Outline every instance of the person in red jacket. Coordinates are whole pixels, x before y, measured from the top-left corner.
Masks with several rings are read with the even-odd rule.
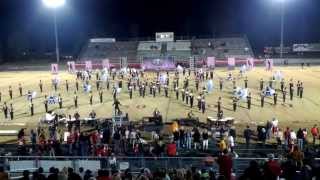
[[[167,155],[170,156],[176,156],[176,145],[174,141],[173,141],[167,145]]]
[[[313,127],[312,129],[311,127],[311,133],[313,137],[313,144],[314,146],[316,142],[316,138],[318,138],[319,134],[319,128],[318,130],[316,123]]]
[[[269,154],[271,155],[267,155],[269,156],[269,160],[266,163],[264,167],[264,177],[269,180],[275,180],[281,175],[282,171],[280,165],[277,161],[274,160],[274,156],[273,154]]]
[[[219,156],[217,162],[219,166],[219,173],[225,177],[227,179],[225,180],[229,180],[231,179],[232,167],[232,159],[228,154],[228,150],[225,149],[222,154],[223,155]]]

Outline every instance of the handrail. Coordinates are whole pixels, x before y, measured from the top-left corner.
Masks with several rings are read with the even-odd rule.
[[[104,159],[112,157],[113,156],[107,156],[103,157],[97,156],[0,156],[0,158],[15,159],[24,159],[22,158],[31,159]],[[209,156],[203,157],[183,157],[177,156],[173,157],[167,156],[169,157],[156,157],[146,156],[148,157],[142,156],[133,157],[131,156],[114,156],[118,159],[205,159]],[[266,160],[269,158],[258,158],[242,157],[238,157],[234,159],[241,160]],[[316,160],[320,160],[320,158],[315,158]],[[273,159],[277,159],[279,158],[275,158]]]

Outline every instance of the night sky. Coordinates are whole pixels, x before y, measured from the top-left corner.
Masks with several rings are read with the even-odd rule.
[[[155,32],[173,32],[178,36],[215,36],[219,37],[224,35],[241,34],[247,35],[256,52],[261,52],[264,46],[275,46],[279,44],[280,36],[280,5],[279,0],[67,0],[66,6],[58,9],[59,35],[62,53],[76,53],[88,38],[99,37],[131,38],[140,37],[154,37]],[[39,53],[52,51],[54,47],[53,20],[52,11],[43,6],[41,0],[0,0],[0,16],[1,20],[0,35],[1,41],[0,48],[4,54],[9,54],[26,48],[30,51]],[[319,42],[320,36],[320,0],[287,0],[285,7],[285,43]]]

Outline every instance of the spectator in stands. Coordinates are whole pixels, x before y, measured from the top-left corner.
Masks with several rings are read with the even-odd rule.
[[[68,180],[81,180],[81,178],[77,173],[76,174],[72,168],[68,168]]]
[[[3,166],[0,166],[0,179],[3,180],[8,180],[9,179],[8,175],[4,170]]]
[[[250,140],[252,135],[252,131],[248,125],[247,127],[244,131],[244,136],[246,143],[247,148],[248,148],[250,144]]]
[[[225,149],[222,154],[222,155],[219,156],[217,162],[219,165],[219,173],[224,176],[226,180],[231,180],[232,164],[232,160],[230,156],[228,156],[228,151]]]
[[[242,176],[240,176],[239,180],[258,180],[262,178],[262,174],[260,170],[259,164],[256,162],[258,161],[252,160],[250,163],[249,167],[246,169],[245,170]]]
[[[95,119],[96,118],[96,114],[94,110],[92,110],[89,114],[89,116],[90,118]]]
[[[299,149],[302,150],[303,150],[304,144],[304,136],[303,132],[301,128],[300,127],[298,131],[297,132],[297,136],[296,134]]]
[[[294,146],[293,151],[289,154],[289,158],[290,158],[295,161],[296,166],[301,167],[302,167],[303,163],[304,155],[302,151],[297,147],[299,146]]]
[[[200,144],[200,135],[201,137],[199,130],[196,128],[194,128],[193,133],[193,137],[194,149],[197,149],[199,144]]]
[[[97,175],[96,180],[111,180],[111,178],[109,174],[109,171],[105,170],[98,170],[98,177]]]
[[[265,163],[264,168],[264,178],[270,180],[276,180],[281,174],[281,170],[280,166],[278,162],[274,160],[274,156],[273,154],[269,154],[268,156],[269,160]]]
[[[173,141],[167,145],[167,155],[170,157],[176,156],[177,150],[177,149],[176,145],[174,141]]]
[[[89,180],[93,178],[92,172],[90,170],[86,170],[83,177],[83,180]]]
[[[209,137],[208,132],[209,131],[205,130],[204,131],[202,134],[202,139],[203,143],[202,144],[202,148],[204,151],[208,150],[208,145]]]
[[[81,178],[82,180],[84,177],[84,172],[85,174],[83,167],[80,167],[78,171],[79,171],[79,175]]]
[[[186,145],[187,149],[191,149],[192,143],[192,135],[191,130],[187,130],[186,135]]]
[[[221,153],[225,151],[226,149],[227,151],[227,145],[225,141],[225,139],[226,138],[222,137],[218,145],[219,149]]]
[[[37,177],[36,179],[39,180],[45,180],[46,178],[44,174],[43,175],[44,171],[42,167],[38,168],[37,174],[38,172]]]
[[[19,179],[22,180],[29,180],[30,179],[29,175],[30,177],[30,172],[28,170],[24,170],[23,173],[23,177]]]
[[[311,132],[313,139],[313,145],[317,144],[316,143],[316,139],[319,138],[319,129],[317,128],[317,124],[316,124],[311,128]]]
[[[228,148],[232,154],[234,152],[234,148],[235,144],[233,136],[229,134],[228,138],[227,136]]]

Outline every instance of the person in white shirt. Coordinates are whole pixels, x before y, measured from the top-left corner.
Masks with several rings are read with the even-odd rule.
[[[278,119],[277,119],[274,117],[271,122],[272,126],[272,130],[273,134],[277,134],[276,133],[278,130],[278,123],[279,123]]]
[[[233,136],[229,135],[227,139],[228,147],[230,150],[230,152],[234,153],[233,152],[235,144]]]

